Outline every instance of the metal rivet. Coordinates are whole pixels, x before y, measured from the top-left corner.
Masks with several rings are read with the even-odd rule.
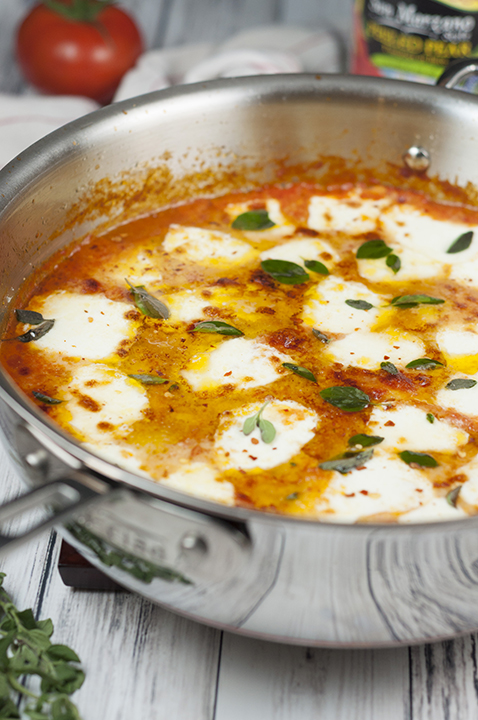
[[[412,146],[403,154],[403,159],[408,168],[417,172],[424,172],[430,167],[430,156],[427,150],[418,146]]]
[[[41,469],[47,464],[48,460],[48,456],[47,452],[43,449],[39,449],[26,455],[25,462],[31,467],[35,469]]]
[[[193,533],[189,533],[183,537],[181,541],[181,546],[183,550],[190,551],[195,551],[201,554],[205,554],[207,551],[207,542],[200,536]]]

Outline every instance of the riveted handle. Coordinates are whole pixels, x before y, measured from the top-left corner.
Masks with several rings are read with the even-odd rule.
[[[436,85],[442,87],[449,89],[453,89],[463,80],[474,75],[478,75],[478,59],[464,59],[449,64],[448,66],[436,82]]]

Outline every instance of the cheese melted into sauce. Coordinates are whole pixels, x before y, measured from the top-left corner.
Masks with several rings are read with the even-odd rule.
[[[84,238],[80,248],[68,248],[51,259],[51,268],[21,305],[55,321],[51,330],[34,342],[3,342],[0,352],[3,365],[30,399],[37,392],[61,402],[52,405],[37,397],[37,404],[88,449],[117,464],[177,490],[228,505],[240,505],[334,522],[424,522],[462,518],[478,511],[478,211],[433,202],[418,193],[376,186],[326,192],[324,188],[302,185],[200,200],[125,224],[102,236]],[[369,402],[350,413],[323,400],[320,390],[335,387],[357,388],[367,395]],[[147,317],[137,306],[125,280],[140,286],[169,307],[169,319]],[[292,262],[310,275],[306,283],[284,284],[260,266],[263,261]],[[401,264],[395,273],[385,257],[356,259],[357,249],[370,239],[382,239]],[[265,210],[274,226],[261,230],[238,230],[231,226],[239,214]],[[200,332],[195,326],[199,323],[225,323],[238,331],[237,336]],[[420,294],[445,302],[397,306],[396,297]],[[35,328],[12,318],[5,336],[12,338]],[[448,252],[459,236],[472,231],[471,244],[459,252]],[[433,367],[412,367],[422,357],[437,361]],[[380,439],[373,446],[354,437],[366,434]]]

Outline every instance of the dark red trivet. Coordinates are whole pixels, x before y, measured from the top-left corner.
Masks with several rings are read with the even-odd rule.
[[[71,546],[67,542],[62,541],[58,564],[58,569],[63,582],[67,586],[72,587],[77,589],[109,591],[126,590],[119,585],[92,565]]]

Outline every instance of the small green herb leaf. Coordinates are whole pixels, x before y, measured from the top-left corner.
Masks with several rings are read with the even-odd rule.
[[[392,375],[398,375],[399,371],[397,367],[392,363],[387,361],[383,361],[380,365],[381,369]]]
[[[336,407],[347,412],[357,412],[365,409],[370,403],[370,397],[362,391],[352,386],[334,386],[320,390],[320,394],[323,400]]]
[[[453,507],[456,507],[458,498],[459,495],[462,487],[463,486],[459,485],[454,488],[447,493],[446,498],[447,502]]]
[[[399,257],[398,256],[394,254],[390,254],[387,258],[386,260],[386,264],[394,273],[395,275],[401,268],[401,261]]]
[[[26,310],[22,309],[16,309],[15,313],[17,321],[23,323],[33,325],[37,325],[41,324],[44,320],[43,316],[39,313],[35,311]]]
[[[311,381],[316,382],[316,378],[312,372],[306,368],[290,363],[282,363],[282,366],[290,370],[296,374],[302,377]]]
[[[129,285],[135,304],[142,314],[155,319],[168,319],[170,315],[170,312],[168,307],[158,299],[147,292],[143,286],[133,286],[127,278],[125,282]]]
[[[362,467],[373,455],[374,449],[368,450],[356,453],[350,451],[345,453],[341,456],[324,462],[319,465],[320,469],[327,470],[336,471],[342,474],[346,474],[351,471],[359,467]]]
[[[363,310],[366,311],[374,307],[372,304],[368,302],[363,300],[358,300],[348,299],[344,301],[346,304],[355,309]]]
[[[325,344],[329,342],[330,340],[326,335],[317,329],[313,328],[312,331],[313,335],[318,339]]]
[[[358,434],[351,437],[348,441],[349,446],[361,445],[363,447],[370,447],[381,443],[384,439],[383,437],[363,434]]]
[[[286,497],[286,500],[292,501],[298,499],[299,494],[297,493],[299,492],[294,492],[290,494]]]
[[[56,398],[53,398],[45,394],[38,391],[32,391],[32,395],[38,400],[43,403],[49,405],[55,405],[60,404],[64,401]]]
[[[247,231],[257,231],[271,228],[275,226],[275,223],[269,217],[267,210],[263,209],[254,210],[243,213],[236,217],[232,223],[232,228]]]
[[[405,308],[415,307],[420,304],[429,304],[433,305],[442,304],[446,301],[442,300],[444,299],[436,298],[423,294],[414,294],[410,295],[398,296],[392,299],[391,304],[396,307]]]
[[[473,238],[473,231],[467,231],[458,237],[452,244],[447,251],[448,254],[455,254],[463,251],[469,248],[472,242]]]
[[[192,332],[214,333],[229,336],[242,336],[243,332],[233,326],[221,321],[205,321],[198,323],[193,327]]]
[[[128,377],[132,378],[143,384],[148,385],[158,385],[163,384],[169,382],[169,380],[165,378],[161,377],[157,375],[145,374],[129,374]]]
[[[308,273],[298,264],[292,262],[281,260],[271,259],[267,259],[261,262],[262,269],[274,279],[283,284],[300,284],[306,282],[310,279]]]
[[[406,366],[406,368],[413,369],[432,369],[438,367],[444,367],[443,363],[433,359],[427,358],[420,358],[410,362]]]
[[[253,416],[247,418],[244,423],[243,428],[243,434],[247,436],[253,432],[257,425],[257,422],[259,413],[258,413]]]
[[[439,463],[430,455],[425,453],[415,452],[406,450],[399,453],[400,458],[407,464],[415,464],[424,467],[431,467],[429,468],[437,467]]]
[[[426,416],[427,421],[432,424],[433,424],[435,420],[435,416],[431,413],[427,413]]]
[[[476,385],[477,381],[472,379],[466,378],[457,378],[448,382],[445,388],[451,390],[470,389]]]
[[[384,241],[380,239],[375,239],[364,242],[358,249],[356,255],[357,259],[379,259],[385,257],[391,253],[392,249],[386,245]]]
[[[38,340],[47,334],[51,330],[54,325],[54,319],[48,319],[37,325],[23,334],[12,339],[18,340],[23,343],[26,343]]]
[[[274,439],[276,435],[276,431],[275,428],[271,422],[260,417],[257,423],[260,430],[261,434],[262,441],[267,444],[271,443]]]
[[[322,263],[318,261],[310,260],[304,260],[304,264],[307,269],[319,274],[325,275],[329,275],[329,271],[326,266]]]

